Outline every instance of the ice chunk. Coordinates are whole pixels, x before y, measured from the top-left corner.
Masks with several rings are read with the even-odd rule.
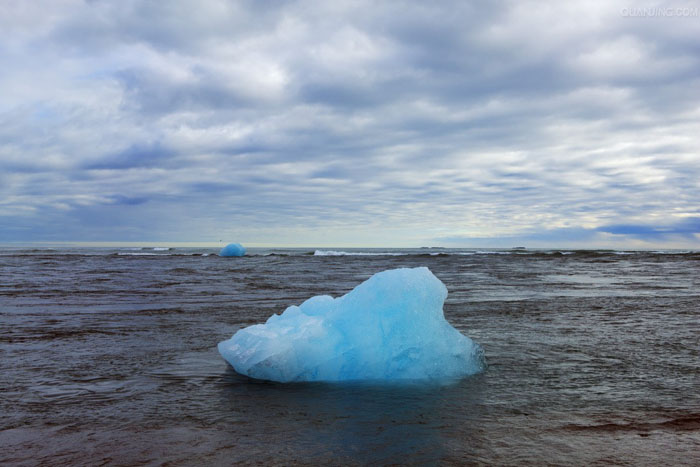
[[[231,339],[218,343],[219,353],[240,373],[255,378],[282,382],[303,381],[393,380],[442,380],[455,379],[483,371],[485,363],[481,347],[453,327],[445,320],[442,307],[447,294],[446,286],[426,268],[388,270],[376,274],[342,297],[314,296],[298,306],[290,306],[280,315],[274,314],[266,322],[240,329]]]
[[[246,251],[242,245],[238,243],[230,243],[220,250],[219,256],[226,257],[240,256],[244,256]]]

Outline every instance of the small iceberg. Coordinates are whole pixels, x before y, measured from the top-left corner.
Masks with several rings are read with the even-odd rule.
[[[342,297],[314,296],[298,306],[290,306],[280,315],[274,314],[266,322],[241,329],[230,339],[219,343],[218,350],[237,372],[253,378],[282,382],[376,380],[454,380],[483,371],[486,365],[482,348],[449,324],[444,318],[443,305],[448,289],[427,267],[389,270],[377,273]]]
[[[246,252],[245,248],[241,244],[237,243],[230,243],[220,250],[219,256],[224,257],[237,257],[244,256]]]

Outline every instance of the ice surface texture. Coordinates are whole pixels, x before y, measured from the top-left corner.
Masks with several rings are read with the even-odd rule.
[[[238,243],[232,243],[227,245],[219,251],[219,256],[226,257],[240,256],[244,256],[246,251],[242,245]]]
[[[253,325],[240,330],[230,339],[218,344],[219,352],[238,372],[254,378],[282,382],[309,381],[389,380],[447,380],[456,379],[482,371],[485,366],[482,348],[445,321],[442,307],[447,294],[446,286],[427,268],[387,270],[376,274],[342,297],[314,296],[299,306],[290,306],[280,315],[272,315],[265,324]]]

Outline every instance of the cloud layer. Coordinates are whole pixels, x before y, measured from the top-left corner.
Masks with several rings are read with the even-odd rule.
[[[700,238],[700,141],[697,136],[700,89],[700,18],[691,4],[678,3],[690,13],[665,16],[629,15],[630,3],[576,2],[545,5],[538,2],[335,2],[239,1],[11,1],[0,4],[0,87],[0,241],[238,241],[250,244],[288,244],[418,246],[426,244],[494,244],[523,240],[534,246],[599,245],[698,245]]]

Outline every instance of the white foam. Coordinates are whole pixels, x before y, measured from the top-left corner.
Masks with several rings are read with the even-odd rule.
[[[158,254],[154,253],[127,253],[121,252],[117,254],[120,256],[159,256]]]
[[[325,250],[317,250],[314,252],[314,256],[405,256],[410,253],[388,252],[349,252],[345,251]]]

